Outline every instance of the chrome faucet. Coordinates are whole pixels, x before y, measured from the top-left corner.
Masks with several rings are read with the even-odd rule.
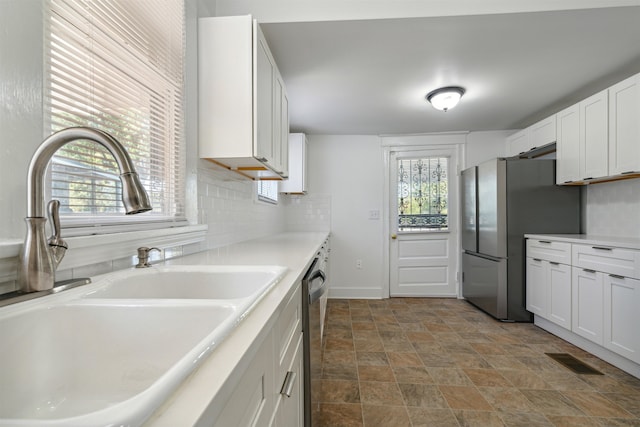
[[[122,184],[122,199],[127,214],[135,214],[148,211],[152,209],[148,196],[140,181],[132,161],[125,149],[115,138],[103,131],[86,127],[73,127],[56,132],[44,140],[33,156],[28,170],[27,216],[25,220],[27,224],[26,237],[20,257],[18,272],[18,284],[22,292],[34,292],[52,289],[55,281],[55,272],[67,249],[67,245],[60,235],[59,210],[59,201],[53,200],[48,203],[49,218],[52,224],[53,235],[47,241],[45,236],[44,199],[44,175],[49,161],[57,150],[68,143],[77,140],[89,140],[104,146],[114,157],[119,167]]]

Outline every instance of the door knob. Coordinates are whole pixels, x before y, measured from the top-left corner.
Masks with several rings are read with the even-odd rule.
[[[397,240],[397,235],[396,234],[392,234],[391,237],[391,239],[395,240],[396,238]]]

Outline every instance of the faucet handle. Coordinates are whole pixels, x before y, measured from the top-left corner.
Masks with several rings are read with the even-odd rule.
[[[52,235],[48,240],[48,244],[50,248],[56,268],[59,265],[65,254],[68,246],[61,236],[61,229],[59,215],[60,202],[57,200],[51,200],[47,206],[49,220],[52,228]]]

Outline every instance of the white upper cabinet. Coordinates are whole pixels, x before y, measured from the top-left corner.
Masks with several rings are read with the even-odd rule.
[[[597,178],[608,176],[608,122],[609,118],[608,113],[608,91],[604,90],[586,99],[579,103],[580,113],[580,172],[582,179],[586,181]]]
[[[253,179],[286,179],[288,166],[288,101],[284,84],[263,34],[257,22],[248,16],[201,18],[199,22],[198,54],[199,142],[199,156]]]
[[[529,150],[530,146],[529,139],[529,133],[528,128],[517,132],[511,135],[506,139],[507,149],[507,157],[516,156],[525,152]]]
[[[555,114],[507,137],[506,141],[508,157],[520,155],[529,151],[556,142],[556,116]]]
[[[611,87],[608,92],[609,100],[609,173],[613,175],[620,175],[640,172],[640,73]]]
[[[557,113],[557,136],[556,155],[557,159],[556,164],[556,184],[567,184],[581,180],[580,171],[580,160],[579,156],[580,148],[580,112],[577,104]]]
[[[528,151],[537,148],[556,142],[556,116],[555,114],[545,119],[540,121],[529,127],[529,144]]]
[[[606,89],[562,111],[557,114],[557,146],[556,183],[562,185],[582,184],[608,176],[609,172],[608,163],[608,97]]]
[[[557,166],[556,183],[568,185],[601,182],[640,177],[640,74],[636,74],[560,112],[556,114],[557,158]]]
[[[307,139],[305,134],[301,133],[293,133],[289,135],[289,178],[281,183],[280,187],[280,191],[284,193],[303,194],[307,193]]]

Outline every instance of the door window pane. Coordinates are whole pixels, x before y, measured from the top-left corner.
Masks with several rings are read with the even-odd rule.
[[[418,159],[398,159],[398,231],[437,231],[448,230],[448,157],[429,157]]]

